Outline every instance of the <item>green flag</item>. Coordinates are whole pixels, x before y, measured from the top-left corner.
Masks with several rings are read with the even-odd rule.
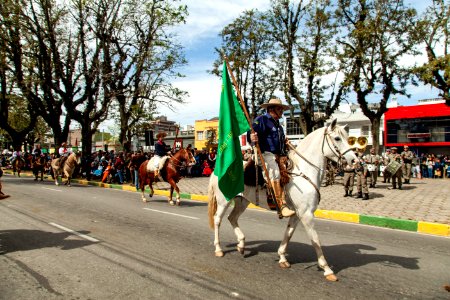
[[[239,140],[239,136],[250,129],[249,125],[235,94],[230,80],[225,62],[224,61],[222,74],[223,80],[220,106],[218,136],[218,151],[214,173],[218,178],[218,182],[219,188],[228,201],[244,190],[243,159]]]

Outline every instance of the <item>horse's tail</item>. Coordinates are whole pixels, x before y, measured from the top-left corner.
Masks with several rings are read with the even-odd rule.
[[[214,216],[217,210],[217,201],[214,190],[214,185],[211,181],[208,188],[208,209],[209,225],[211,229],[214,229]]]

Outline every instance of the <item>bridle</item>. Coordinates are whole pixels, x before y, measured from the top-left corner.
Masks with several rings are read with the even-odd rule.
[[[172,157],[171,155],[170,161],[175,168],[180,168],[182,166],[183,162],[183,161],[175,157],[175,155],[173,155]],[[184,149],[179,150],[182,151],[186,151],[187,157],[186,161],[187,160],[188,160],[192,162],[191,157],[192,154],[188,150]],[[173,160],[177,162],[178,163],[174,163]]]
[[[338,158],[338,169],[341,163],[341,158],[348,152],[353,150],[350,148],[345,151],[342,154],[328,131],[328,127],[326,127],[324,131],[321,150],[323,155],[325,156],[324,147],[326,142],[329,148]],[[308,160],[290,143],[287,144],[294,152],[296,154],[318,171],[319,173],[325,171],[320,168],[313,163]],[[318,186],[306,175],[301,172],[299,174],[293,173],[288,174],[295,176],[299,176],[303,178],[309,182],[315,189],[318,195],[318,202],[320,202],[321,196]],[[331,146],[330,144],[331,141]]]

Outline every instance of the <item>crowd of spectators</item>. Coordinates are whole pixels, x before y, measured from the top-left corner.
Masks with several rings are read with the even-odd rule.
[[[153,152],[134,151],[130,152],[122,151],[117,152],[113,150],[109,151],[98,150],[87,157],[83,155],[81,168],[77,172],[80,176],[89,180],[100,180],[105,183],[113,183],[122,184],[127,183],[134,184],[138,172],[134,172],[137,168],[136,163],[132,163],[133,156],[140,156],[139,164],[153,156]],[[185,166],[181,171],[183,177],[189,177],[210,176],[214,170],[216,159],[216,149],[210,151],[204,150],[198,150],[194,147],[192,153],[196,161],[195,165],[189,166]],[[0,164],[4,169],[12,168],[10,163],[12,158],[10,154],[0,154]],[[31,169],[31,153],[26,152],[21,154],[26,163],[24,169]],[[54,153],[50,154],[41,154],[46,156],[48,161],[47,168],[48,175],[51,175],[50,161],[58,156]]]
[[[413,176],[418,176],[420,171],[422,178],[443,178],[445,177],[450,178],[450,155],[444,155],[426,154],[424,153],[417,158],[414,163]]]
[[[100,180],[106,183],[115,183],[119,184],[128,183],[134,183],[136,174],[134,171],[136,169],[135,164],[131,164],[132,157],[136,155],[140,155],[143,161],[152,157],[154,153],[141,151],[125,152],[121,151],[116,153],[114,150],[108,151],[99,150],[93,153],[88,157],[82,157],[82,167],[79,173],[82,177],[89,179]],[[434,178],[450,178],[450,155],[422,154],[414,160],[412,169],[413,177]],[[210,176],[214,171],[216,159],[216,150],[207,151],[194,148],[192,151],[196,161],[196,165],[187,166],[181,170],[183,177],[191,177]],[[10,168],[11,154],[0,154],[0,165],[6,169]],[[22,154],[26,163],[24,169],[31,169],[31,153],[26,152]],[[242,151],[244,161],[252,158],[252,149]],[[49,162],[56,157],[56,153],[45,154]],[[50,175],[50,162],[47,170]]]

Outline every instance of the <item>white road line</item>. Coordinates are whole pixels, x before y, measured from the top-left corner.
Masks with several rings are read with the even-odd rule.
[[[58,224],[50,222],[49,224],[62,230],[76,235],[87,240],[94,242],[98,242],[100,241],[96,239],[91,237],[77,232],[71,229],[70,229]]]
[[[167,212],[153,209],[147,208],[142,208],[146,210],[147,210],[161,213],[166,214],[177,216],[178,216],[191,219],[197,220],[200,218],[188,216],[174,213]]]
[[[43,189],[52,190],[53,191],[62,192],[62,190],[59,190],[51,188],[41,187]]]

